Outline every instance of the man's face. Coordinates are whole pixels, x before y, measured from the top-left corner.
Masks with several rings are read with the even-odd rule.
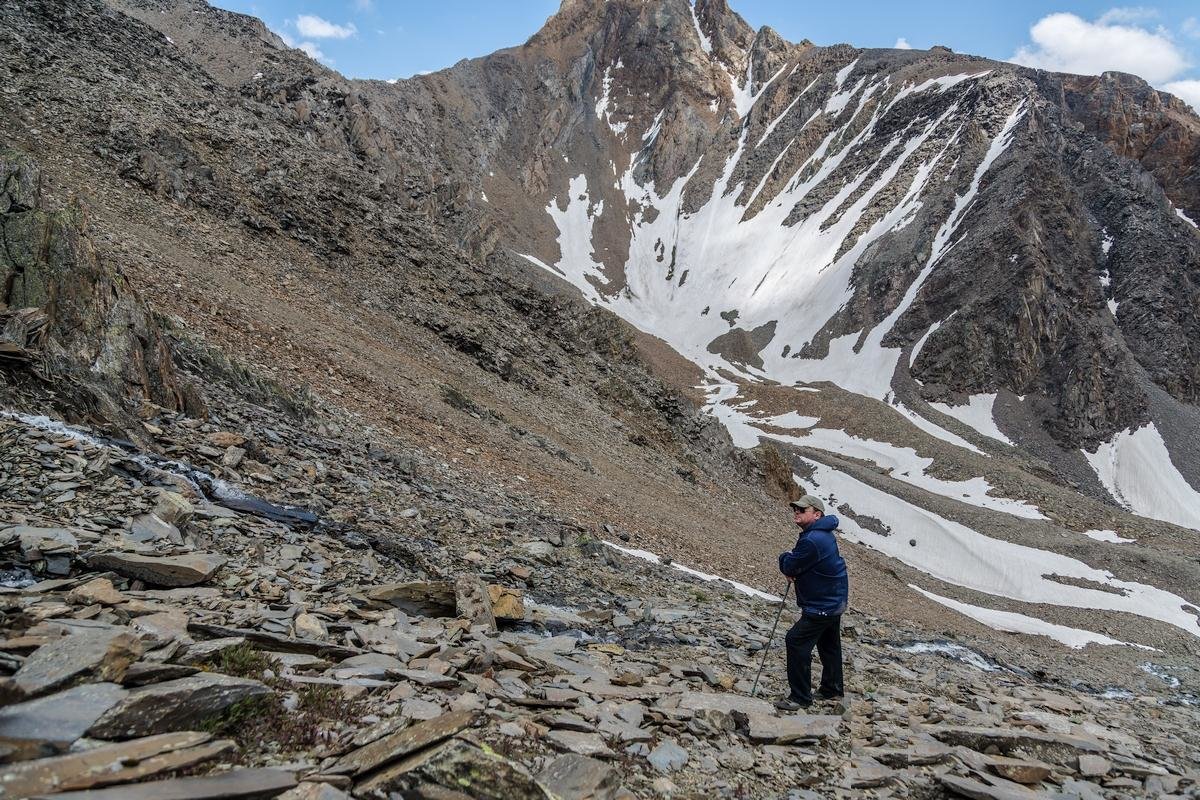
[[[813,507],[805,507],[801,509],[793,508],[794,514],[794,520],[795,524],[801,527],[805,527],[819,519],[823,515]]]

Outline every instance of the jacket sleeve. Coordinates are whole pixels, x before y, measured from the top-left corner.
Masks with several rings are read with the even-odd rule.
[[[819,559],[817,549],[811,542],[801,539],[792,550],[779,555],[779,568],[782,574],[788,577],[795,577],[800,575],[815,566]]]

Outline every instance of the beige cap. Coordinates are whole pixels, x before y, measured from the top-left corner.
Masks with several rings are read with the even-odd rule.
[[[796,510],[802,510],[810,507],[815,509],[823,515],[825,514],[825,508],[823,502],[815,496],[806,494],[797,500],[791,502],[790,506]]]

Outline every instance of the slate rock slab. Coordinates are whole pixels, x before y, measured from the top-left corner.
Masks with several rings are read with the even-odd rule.
[[[12,760],[53,755],[63,752],[76,740],[85,734],[102,715],[125,698],[129,692],[116,684],[107,682],[86,684],[33,700],[0,708],[0,744],[13,748]]]
[[[41,646],[30,655],[13,677],[15,686],[27,696],[31,697],[52,691],[86,675],[93,675],[102,681],[120,682],[130,664],[138,659],[142,651],[141,643],[134,634],[126,630],[115,628],[107,630],[89,630],[58,638]]]
[[[235,770],[215,776],[180,778],[99,789],[40,796],[34,800],[118,800],[231,800],[272,797],[295,786],[297,781],[291,772],[275,769],[259,768]]]
[[[209,579],[227,560],[224,556],[205,553],[193,553],[176,556],[152,556],[129,553],[103,553],[90,557],[88,564],[94,569],[107,569],[127,578],[141,580],[150,585],[169,587],[184,587],[196,585]]]
[[[272,690],[258,681],[232,677],[215,673],[199,673],[194,675],[131,690],[125,699],[105,713],[89,730],[89,735],[103,739],[128,738],[193,728],[224,711],[237,702],[269,694]]]
[[[356,786],[353,794],[357,797],[377,798],[422,796],[427,797],[468,798],[483,800],[551,800],[551,796],[523,766],[493,752],[484,750],[471,743],[458,739],[451,740],[418,752],[398,763],[382,770]],[[413,793],[418,786],[422,794]]]
[[[837,736],[839,728],[840,717],[825,715],[814,715],[770,716],[750,713],[747,717],[747,726],[750,738],[755,742],[785,744],[798,742],[819,740]]]
[[[377,740],[345,755],[327,771],[333,773],[364,774],[449,737],[468,727],[474,722],[475,714],[469,711],[460,711],[445,714],[413,725]]]
[[[553,795],[564,800],[607,800],[614,796],[620,785],[619,776],[614,768],[594,758],[574,753],[569,753],[558,757],[537,775],[539,783]]]
[[[714,710],[729,713],[736,711],[749,715],[773,716],[776,712],[772,704],[764,700],[730,693],[719,693],[687,691],[680,696],[679,708],[695,711],[708,710]]]
[[[125,783],[162,773],[185,768],[217,756],[234,748],[234,742],[226,740],[211,743],[209,734],[196,732],[178,732],[97,747],[65,755],[15,763],[0,767],[0,791],[3,797],[22,797],[53,792],[89,789],[107,785]]]

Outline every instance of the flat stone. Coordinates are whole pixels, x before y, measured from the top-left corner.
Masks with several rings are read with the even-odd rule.
[[[126,698],[102,716],[89,730],[89,735],[100,739],[133,737],[189,729],[224,711],[234,704],[246,699],[270,694],[270,689],[258,681],[228,676],[216,673],[200,673],[188,677],[142,687],[130,691]]]
[[[80,737],[107,711],[125,698],[129,692],[115,683],[93,683],[82,685],[38,699],[0,708],[0,744],[13,747],[13,760],[53,755],[63,752]]]
[[[190,644],[183,653],[175,658],[176,663],[183,665],[196,665],[216,661],[224,651],[245,646],[248,641],[243,637],[225,637],[217,639],[207,640]]]
[[[94,676],[101,681],[120,682],[130,664],[138,659],[142,652],[141,644],[134,634],[124,629],[82,631],[53,640],[35,650],[25,661],[13,677],[14,685],[26,696],[36,696],[56,689],[84,676]]]
[[[1045,780],[1049,777],[1053,769],[1052,765],[1041,762],[1000,756],[988,756],[989,766],[998,775],[1006,779],[1023,784],[1035,784]]]
[[[615,755],[606,745],[599,734],[570,730],[553,730],[546,734],[546,739],[550,742],[561,748],[581,755],[592,756],[600,755],[611,756]]]
[[[166,522],[154,514],[144,514],[135,518],[132,522],[128,537],[131,541],[143,544],[164,541],[182,545],[183,540],[180,532],[176,526]]]
[[[551,796],[524,767],[490,750],[486,751],[468,742],[458,739],[451,740],[424,749],[393,765],[386,767],[355,787],[355,797],[416,797],[415,788],[422,787],[420,796],[454,798],[487,798],[491,800],[552,800]]]
[[[139,580],[154,586],[185,587],[201,583],[209,579],[227,560],[224,556],[205,553],[194,553],[169,557],[140,555],[131,553],[104,553],[93,556],[88,563],[94,569],[108,569],[124,577]]]
[[[115,589],[111,581],[106,578],[96,578],[71,590],[66,597],[67,602],[80,605],[100,604],[110,606],[118,605],[128,600],[123,594]]]
[[[837,736],[841,717],[827,715],[803,715],[781,716],[754,714],[747,714],[749,738],[754,742],[785,744],[819,740]]]
[[[341,757],[328,772],[357,775],[372,771],[451,736],[473,724],[476,714],[468,711],[449,712],[430,720],[420,722],[370,743]]]
[[[574,753],[568,753],[558,757],[537,775],[538,781],[553,795],[564,800],[610,800],[620,786],[619,776],[613,768],[601,761],[587,756]]]
[[[1102,756],[1090,754],[1081,754],[1078,758],[1078,770],[1080,774],[1085,777],[1101,777],[1107,774],[1112,769],[1112,765],[1110,761]]]
[[[1051,796],[1047,793],[1031,790],[1018,784],[1000,779],[995,779],[999,782],[990,785],[973,779],[950,775],[941,775],[940,780],[943,785],[954,793],[975,800],[1032,800],[1036,798],[1047,798]]]
[[[258,768],[254,769],[240,769],[212,776],[182,778],[112,787],[107,789],[89,790],[44,796],[45,800],[234,800],[240,798],[272,797],[295,786],[297,782],[292,772],[275,769]]]
[[[364,653],[361,650],[318,640],[296,638],[260,630],[238,628],[214,624],[193,622],[188,624],[188,632],[198,637],[211,638],[243,637],[249,641],[263,646],[265,650],[318,656],[338,660]]]
[[[186,768],[221,755],[235,747],[230,739],[211,743],[208,733],[180,732],[149,737],[93,748],[77,753],[4,765],[0,779],[4,797],[20,797],[55,792],[89,789],[101,786],[131,782],[162,773]]]
[[[931,726],[926,730],[938,740],[983,752],[994,746],[1003,754],[1024,757],[1032,756],[1040,760],[1062,763],[1069,759],[1074,760],[1080,752],[1102,752],[1106,747],[1098,740],[1080,736],[1043,733],[1026,729],[947,726]]]
[[[650,753],[647,757],[650,764],[660,772],[668,773],[680,769],[688,763],[689,757],[687,752],[672,739],[663,739]]]
[[[133,664],[127,669],[121,682],[123,686],[134,687],[176,679],[195,674],[198,670],[196,667],[176,664],[163,664],[140,661]]]
[[[773,716],[776,712],[772,704],[764,700],[731,693],[722,693],[686,691],[680,696],[679,708],[695,711],[706,710],[714,710],[730,713],[736,711],[749,715]]]

